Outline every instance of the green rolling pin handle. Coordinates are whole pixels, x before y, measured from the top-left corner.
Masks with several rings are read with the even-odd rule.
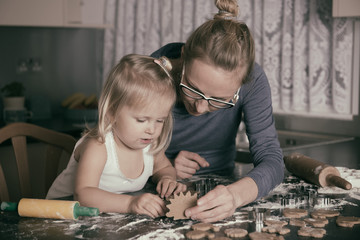
[[[1,211],[17,211],[18,203],[16,202],[1,202],[0,207]]]
[[[76,203],[74,206],[73,212],[74,214],[74,218],[76,219],[80,216],[98,216],[99,214],[99,210],[98,208],[86,207],[80,206],[79,203]]]

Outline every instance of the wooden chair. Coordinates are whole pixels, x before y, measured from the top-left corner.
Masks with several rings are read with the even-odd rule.
[[[44,128],[33,124],[25,123],[12,123],[0,129],[0,146],[10,147],[12,146],[16,162],[18,177],[18,183],[20,190],[20,196],[15,199],[10,199],[9,190],[10,186],[8,185],[3,171],[4,161],[9,161],[4,156],[0,156],[0,201],[17,201],[21,198],[26,197],[35,197],[31,185],[31,175],[29,169],[29,164],[30,158],[28,158],[29,142],[41,143],[42,147],[46,148],[44,156],[44,166],[42,166],[45,170],[40,177],[41,181],[43,180],[43,186],[41,186],[45,195],[60,171],[59,166],[60,159],[65,151],[67,156],[68,154],[67,161],[68,161],[76,142],[75,138],[69,135]],[[65,164],[66,167],[67,162]]]

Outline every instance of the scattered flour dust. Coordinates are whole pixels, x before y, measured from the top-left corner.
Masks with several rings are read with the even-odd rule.
[[[190,226],[188,225],[186,226],[184,226],[172,229],[158,229],[154,231],[147,234],[141,236],[137,236],[133,238],[130,239],[133,240],[146,240],[150,239],[163,240],[167,240],[171,239],[175,240],[182,239],[184,238],[184,234],[181,233],[180,230],[185,229],[190,229]]]
[[[323,194],[349,194],[349,196],[358,200],[360,200],[360,170],[356,169],[351,169],[344,167],[336,167],[339,171],[341,177],[345,179],[352,184],[352,189],[348,190],[346,190],[336,187],[328,187],[320,188],[318,189],[318,193]]]
[[[146,219],[140,219],[136,221],[129,223],[117,229],[116,232],[120,231],[121,230],[132,226],[137,224],[148,220],[149,219],[144,218]]]
[[[171,224],[170,223],[166,230],[165,222],[161,225],[159,229],[140,236],[136,236],[130,239],[133,240],[146,240],[150,239],[163,240],[173,240],[184,239],[184,233],[188,231],[193,223],[190,219],[189,221],[182,222],[184,223],[178,227],[171,226]],[[232,215],[231,220],[225,220],[215,224],[214,225],[219,227],[247,222],[251,222],[252,221],[248,219],[248,212],[247,212],[241,211],[243,212],[235,212],[233,216]]]
[[[252,222],[252,220],[249,220],[249,212],[247,211],[243,211],[243,208],[241,212],[235,212],[232,217],[235,219],[233,220],[229,220],[218,223],[213,224],[218,227],[227,226],[241,223],[246,222]]]
[[[91,221],[91,227],[88,222],[77,221],[70,224],[65,220],[55,220],[56,223],[63,224],[67,226],[64,230],[68,231],[70,235],[86,225],[89,227],[88,230],[104,228],[104,224],[107,231],[120,232],[118,231],[129,229],[148,220],[147,218],[135,218],[132,222],[121,225],[128,216],[124,214],[109,213],[104,216],[93,217]],[[131,240],[140,239],[140,240],[151,239],[165,240],[172,239],[176,240],[184,238],[184,233],[189,229],[190,229],[193,222],[191,220],[183,222],[182,224],[177,224],[174,222],[157,222],[158,228],[140,236],[135,236],[131,238]],[[343,167],[337,167],[340,173],[340,175],[352,184],[352,190],[345,190],[335,187],[317,188],[317,194],[346,194],[351,198],[360,200],[360,170],[350,169]],[[255,205],[249,206],[245,208],[241,208],[241,212],[235,212],[231,219],[227,219],[227,221],[221,221],[215,224],[218,227],[237,224],[245,222],[250,222],[248,213],[256,208],[275,209],[280,209],[284,207],[281,202],[275,201],[265,201],[257,201]],[[314,187],[314,185],[302,181],[295,183],[283,183],[279,185],[270,192],[268,196],[281,195],[286,195],[290,192],[300,188],[302,189]],[[330,199],[330,202],[325,207],[340,207],[347,204],[356,205],[343,199]],[[106,228],[106,222],[120,224],[115,228]],[[314,204],[313,208],[320,208],[323,206]],[[293,207],[303,204],[301,203],[297,203]],[[82,238],[84,237],[79,235],[75,238]]]
[[[282,205],[281,199],[273,199],[270,201],[267,199],[276,196],[281,196],[281,198],[288,196],[292,192],[300,192],[306,189],[313,189],[317,194],[317,196],[324,195],[339,195],[341,194],[360,201],[360,170],[354,169],[350,169],[343,167],[336,167],[339,171],[341,176],[352,184],[352,189],[346,190],[336,187],[332,187],[318,188],[314,185],[301,180],[292,182],[291,180],[298,179],[292,175],[288,177],[289,182],[282,183],[275,188],[270,192],[266,198],[258,201],[254,204],[242,209],[242,210],[251,211],[255,208],[274,209],[280,209],[286,207],[299,207],[310,203],[303,200],[299,201],[294,199],[293,203],[290,205]],[[345,200],[345,199],[334,198],[329,198],[327,203],[324,206],[324,203],[317,199],[316,195],[310,200],[314,200],[316,202],[311,202],[312,207],[317,208],[338,208],[344,205],[351,205],[356,206],[357,204]]]
[[[85,231],[89,231],[103,228],[104,222],[115,223],[125,219],[126,215],[125,214],[111,213],[107,213],[106,216],[97,216],[90,218],[92,219],[83,220],[79,219],[75,221],[71,221],[71,225],[67,220],[56,220],[52,222],[56,223],[66,225],[66,228],[63,229],[65,234],[73,235],[71,234],[73,234],[85,226],[90,226]],[[128,227],[128,226],[136,224],[136,222],[130,222],[132,223],[123,226],[122,228]],[[76,235],[77,240],[78,239],[82,239],[85,238],[81,235]],[[147,219],[142,219],[141,222],[145,221]],[[117,230],[113,230],[111,231],[115,231]]]

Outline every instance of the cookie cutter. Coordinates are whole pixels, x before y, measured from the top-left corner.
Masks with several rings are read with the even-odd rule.
[[[254,208],[253,213],[253,217],[255,221],[255,223],[263,223],[264,220],[266,220],[266,208]]]
[[[308,204],[309,206],[313,206],[316,204],[317,194],[318,196],[317,191],[318,190],[311,189],[308,192]]]
[[[212,179],[206,178],[208,179],[203,179],[199,180],[194,183],[195,187],[195,190],[198,194],[198,198],[199,198],[205,195],[210,191],[216,187],[217,186],[217,182],[213,179]]]
[[[330,203],[330,198],[324,195],[318,195],[316,199],[316,206],[321,207],[328,207]]]
[[[307,199],[302,196],[299,196],[293,193],[290,193],[286,195],[281,197],[280,199],[280,203],[282,207],[295,207],[299,205],[304,205],[307,201]]]

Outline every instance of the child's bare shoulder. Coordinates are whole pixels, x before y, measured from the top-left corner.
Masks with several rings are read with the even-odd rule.
[[[91,155],[106,154],[106,148],[105,143],[101,143],[101,142],[94,138],[90,138],[86,137],[77,147],[74,152],[76,161],[77,160],[80,159],[81,156],[87,155]]]

